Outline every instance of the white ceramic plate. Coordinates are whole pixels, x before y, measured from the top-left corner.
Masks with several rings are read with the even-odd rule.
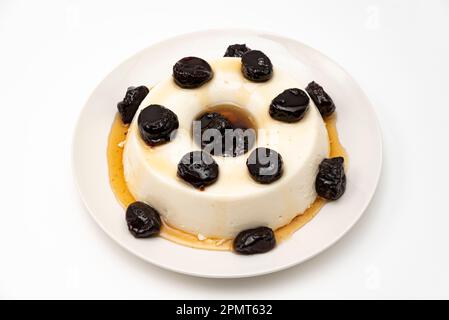
[[[90,214],[106,233],[119,244],[134,254],[147,261],[163,268],[186,274],[205,277],[230,278],[254,276],[279,271],[298,264],[318,254],[339,240],[359,219],[368,205],[374,193],[380,176],[382,157],[381,135],[376,116],[370,103],[355,81],[337,64],[319,52],[295,40],[263,32],[243,30],[210,30],[178,36],[148,47],[127,60],[112,71],[93,92],[82,111],[75,131],[73,149],[74,173],[81,196]],[[182,56],[195,55],[207,59],[213,59],[222,56],[227,46],[233,43],[247,43],[249,47],[263,50],[268,55],[276,55],[278,61],[288,61],[291,72],[302,72],[302,77],[322,83],[337,104],[337,125],[341,140],[349,155],[348,183],[345,195],[338,201],[327,204],[313,220],[273,250],[265,254],[250,256],[243,256],[227,252],[210,251],[188,248],[160,238],[136,239],[129,234],[124,217],[124,211],[115,198],[109,184],[106,156],[107,139],[116,110],[116,103],[122,99],[127,87],[131,85],[153,85],[171,73],[172,65]]]

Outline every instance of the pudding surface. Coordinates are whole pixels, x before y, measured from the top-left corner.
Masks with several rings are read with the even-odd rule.
[[[295,123],[285,123],[271,119],[268,110],[271,100],[287,88],[301,87],[298,83],[282,70],[275,69],[271,80],[263,83],[250,82],[242,76],[240,60],[235,58],[222,58],[210,63],[215,75],[209,82],[196,89],[183,89],[177,86],[171,77],[161,82],[153,88],[141,104],[130,126],[124,148],[123,161],[125,179],[129,190],[135,199],[150,204],[158,210],[166,223],[178,229],[210,238],[232,238],[240,231],[261,226],[267,226],[274,230],[287,224],[295,217],[306,210],[317,199],[314,184],[320,162],[329,155],[329,140],[324,122],[313,101],[303,119]],[[188,152],[201,149],[194,142],[192,136],[192,122],[202,113],[219,104],[231,104],[243,108],[254,120],[257,137],[255,144],[247,153],[236,157],[213,156],[220,169],[218,180],[203,191],[193,188],[177,176],[177,163]],[[140,137],[137,122],[138,115],[142,109],[151,104],[164,105],[178,115],[179,127],[174,138],[168,143],[152,147],[147,146]],[[284,163],[284,170],[282,178],[268,185],[257,184],[249,175],[246,165],[247,156],[255,147],[268,147],[282,154]]]

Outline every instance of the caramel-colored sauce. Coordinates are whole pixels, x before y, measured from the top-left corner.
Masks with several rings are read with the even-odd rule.
[[[330,152],[329,156],[332,157],[336,157],[340,156],[344,158],[345,167],[347,168],[348,164],[348,156],[345,149],[342,145],[339,139],[339,136],[337,130],[336,123],[337,117],[334,113],[333,115],[325,119],[325,123],[328,134],[330,145]]]
[[[125,125],[118,114],[116,114],[108,139],[107,154],[107,158],[109,173],[109,177],[111,188],[120,204],[126,208],[131,203],[135,201],[135,199],[128,189],[124,176],[124,169],[122,160],[123,156],[124,143],[128,131],[129,125]]]
[[[123,144],[126,138],[129,126],[123,124],[119,116],[120,115],[116,115],[110,131],[107,150],[107,157],[111,187],[118,201],[125,208],[131,203],[135,201],[135,199],[128,189],[124,176],[124,171],[122,159],[123,155]],[[232,239],[217,239],[207,238],[201,241],[197,236],[169,226],[166,222],[164,222],[159,235],[163,238],[182,245],[194,248],[212,250],[218,250],[225,251],[232,250]],[[302,227],[312,219],[327,202],[323,199],[318,197],[305,212],[297,216],[288,224],[276,230],[275,235],[278,243],[290,237],[296,231]],[[340,143],[336,127],[336,116],[334,115],[325,120],[330,143],[330,157],[343,156],[347,167],[348,159],[345,149]]]

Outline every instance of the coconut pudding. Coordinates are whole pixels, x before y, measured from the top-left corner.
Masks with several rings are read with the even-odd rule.
[[[234,251],[245,254],[266,252],[275,246],[276,241],[273,231],[287,224],[310,207],[318,195],[330,200],[337,200],[344,192],[346,181],[342,158],[329,158],[329,138],[323,118],[329,116],[335,109],[334,103],[321,86],[312,81],[304,92],[287,71],[273,67],[269,58],[263,52],[248,49],[245,45],[229,46],[224,57],[210,62],[194,57],[183,58],[175,64],[172,75],[155,86],[148,92],[145,87],[130,88],[125,98],[118,106],[123,121],[130,123],[123,150],[123,169],[127,188],[137,201],[128,207],[126,217],[130,232],[137,237],[147,237],[157,233],[163,223],[180,230],[206,238],[234,239]]]

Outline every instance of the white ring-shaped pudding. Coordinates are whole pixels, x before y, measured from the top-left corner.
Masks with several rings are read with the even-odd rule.
[[[241,62],[239,58],[222,58],[210,63],[214,73],[213,79],[198,89],[183,89],[176,85],[171,77],[157,84],[150,92],[141,104],[128,131],[123,157],[124,172],[127,185],[135,199],[148,203],[159,211],[164,221],[171,226],[193,234],[200,234],[206,237],[221,238],[234,238],[240,231],[261,226],[267,226],[274,230],[288,223],[296,216],[304,212],[314,201],[317,195],[314,184],[319,164],[329,153],[329,139],[324,122],[312,100],[304,118],[297,123],[284,123],[271,118],[268,111],[272,99],[287,88],[301,88],[296,81],[281,70],[275,68],[272,79],[264,83],[255,83],[244,78],[241,72]],[[245,109],[254,119],[257,132],[257,139],[253,148],[243,155],[232,157],[213,156],[219,167],[219,179],[203,191],[194,188],[177,176],[177,164],[187,152],[201,149],[192,140],[192,122],[209,107],[229,103]],[[140,110],[151,104],[160,104],[172,110],[178,116],[179,126],[175,138],[170,142],[154,147],[147,146],[140,137],[137,120]],[[275,150],[283,157],[284,171],[280,179],[268,185],[259,184],[250,177],[246,164],[247,157],[255,147],[266,147]]]

